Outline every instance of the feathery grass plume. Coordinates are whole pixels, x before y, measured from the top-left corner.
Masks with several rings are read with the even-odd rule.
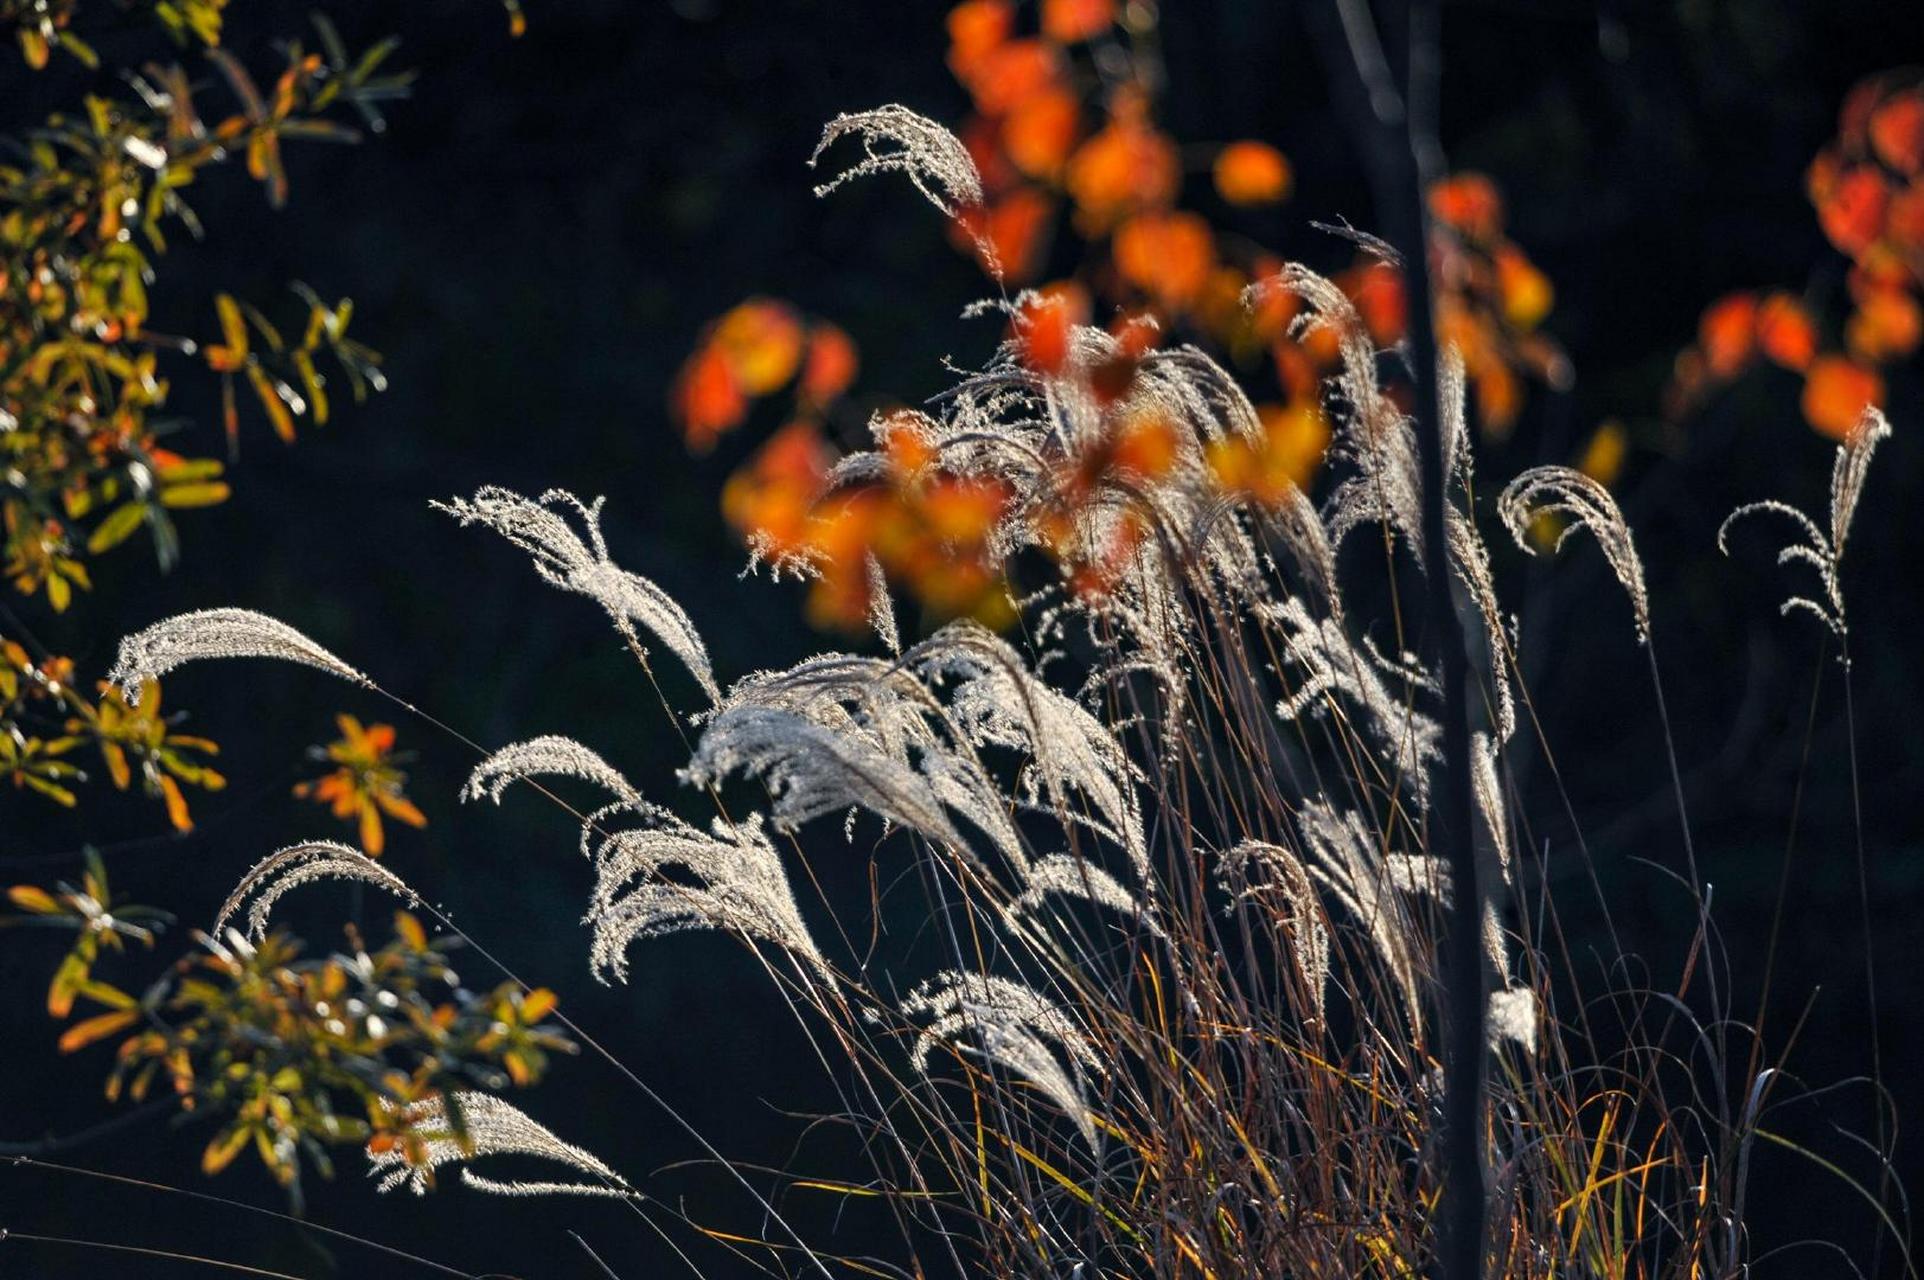
[[[651,805],[642,810],[650,825],[608,833],[595,847],[596,882],[585,922],[592,927],[591,965],[600,979],[628,980],[627,949],[635,940],[710,927],[773,942],[806,961],[823,978],[832,979],[831,971],[804,924],[777,851],[764,832],[759,814],[733,824],[717,819],[708,834]],[[665,878],[664,871],[683,870],[701,883],[691,884]]]
[[[1514,697],[1509,677],[1508,638],[1490,567],[1487,549],[1474,521],[1461,509],[1453,497],[1445,503],[1445,529],[1448,557],[1453,571],[1468,592],[1482,622],[1494,701],[1496,740],[1507,741],[1516,728]],[[1439,366],[1438,391],[1442,422],[1447,483],[1468,497],[1473,493],[1473,461],[1465,403],[1465,367],[1460,353],[1453,345],[1445,350]]]
[[[432,1188],[435,1172],[445,1165],[460,1164],[462,1183],[477,1190],[511,1196],[556,1194],[629,1198],[638,1195],[612,1168],[588,1151],[564,1141],[516,1107],[495,1095],[476,1091],[459,1091],[400,1108],[398,1116],[410,1137],[420,1140],[411,1160],[407,1141],[367,1150],[370,1176],[378,1177],[377,1190],[384,1193],[404,1185],[418,1196]],[[473,1171],[466,1162],[500,1156],[524,1156],[560,1164],[595,1181],[501,1181]]]
[[[1467,590],[1483,624],[1492,687],[1495,698],[1494,719],[1497,740],[1506,742],[1514,733],[1516,726],[1515,702],[1508,671],[1507,648],[1508,639],[1500,604],[1497,597],[1486,548],[1473,523],[1452,505],[1446,510],[1445,529],[1452,567]]]
[[[1823,603],[1804,596],[1792,596],[1779,607],[1784,615],[1800,609],[1816,615],[1840,639],[1847,637],[1847,621],[1840,579],[1845,546],[1876,446],[1892,432],[1882,412],[1869,405],[1839,448],[1832,473],[1830,504],[1830,529],[1827,534],[1808,515],[1778,500],[1764,500],[1739,506],[1725,519],[1718,532],[1718,548],[1729,555],[1728,534],[1733,525],[1747,515],[1775,514],[1791,520],[1801,531],[1807,541],[1790,543],[1779,551],[1777,564],[1804,563],[1817,572],[1824,592]],[[1841,651],[1839,660],[1849,663],[1848,651]]]
[[[709,718],[683,777],[696,785],[711,786],[733,773],[764,778],[773,801],[772,817],[778,830],[788,830],[823,814],[859,808],[911,829],[951,852],[974,858],[970,844],[948,816],[952,810],[980,832],[1018,869],[1028,860],[1009,813],[1009,804],[956,730],[934,695],[913,673],[892,662],[830,653],[803,662],[785,671],[756,673],[737,682]]]
[[[823,197],[854,178],[889,172],[903,172],[923,196],[951,219],[984,201],[981,178],[964,143],[945,127],[902,106],[893,104],[861,112],[840,114],[826,125],[808,164],[813,168],[828,148],[843,137],[852,135],[861,139],[865,157],[814,189],[815,196]]]
[[[1330,450],[1331,457],[1351,462],[1358,473],[1341,482],[1325,504],[1330,541],[1339,546],[1348,534],[1365,523],[1383,522],[1402,535],[1422,560],[1421,489],[1413,424],[1383,391],[1377,371],[1378,352],[1354,303],[1337,283],[1299,264],[1288,264],[1278,274],[1248,287],[1243,296],[1248,305],[1281,291],[1300,301],[1306,309],[1292,323],[1292,335],[1300,339],[1322,331],[1335,335],[1340,365],[1329,394],[1339,412],[1332,415],[1336,431]]]
[[[1038,777],[1056,815],[1088,825],[1124,845],[1143,884],[1150,884],[1148,855],[1134,783],[1137,772],[1111,731],[1083,706],[1035,677],[1014,648],[976,623],[966,621],[950,624],[906,653],[904,661],[932,679],[957,678],[948,703],[949,715],[973,746],[1011,748],[1029,755],[1026,774],[1032,790]],[[1070,803],[1071,790],[1086,798],[1103,820],[1099,823],[1084,819]]]
[[[602,497],[587,505],[570,493],[552,489],[533,500],[499,486],[483,486],[471,499],[459,498],[430,505],[454,517],[463,525],[480,524],[492,529],[531,557],[539,575],[553,586],[588,597],[602,606],[629,647],[645,662],[645,652],[636,625],[663,643],[694,676],[712,703],[720,697],[703,639],[681,607],[655,583],[613,564],[600,527]],[[566,518],[570,511],[578,518],[587,534],[585,541]]]
[[[871,552],[866,552],[864,557],[868,588],[868,620],[877,637],[891,655],[900,655],[902,647],[893,601],[888,585],[884,568],[878,558]]]
[[[1486,1023],[1489,1040],[1493,1047],[1507,1041],[1515,1042],[1530,1054],[1535,1054],[1538,1040],[1539,1002],[1536,991],[1527,987],[1512,987],[1490,994]]]
[[[1093,1114],[1081,1084],[1087,1076],[1104,1074],[1104,1062],[1088,1038],[1067,1013],[1028,985],[998,976],[947,970],[921,984],[901,1002],[900,1011],[907,1016],[929,1019],[910,1056],[915,1070],[928,1075],[931,1053],[942,1044],[970,1053],[1028,1081],[1072,1120],[1091,1147],[1099,1145]]]
[[[459,793],[462,801],[478,800],[484,796],[498,803],[506,788],[515,782],[543,776],[568,777],[596,784],[625,801],[636,801],[640,795],[623,775],[594,751],[563,735],[546,735],[501,747],[476,767]]]
[[[848,739],[834,730],[791,711],[750,704],[728,707],[710,721],[683,776],[698,786],[715,786],[732,773],[764,779],[770,791],[776,828],[787,831],[823,815],[857,807],[914,830],[949,850],[967,850],[968,843],[943,812],[942,800],[931,779],[912,766],[884,754],[869,743]]]
[[[1551,553],[1558,552],[1577,529],[1589,530],[1630,600],[1640,643],[1649,642],[1651,620],[1641,561],[1636,552],[1632,535],[1613,496],[1602,484],[1584,473],[1568,467],[1547,465],[1525,470],[1506,486],[1499,498],[1497,511],[1520,548],[1534,554],[1529,532],[1532,521],[1546,513],[1570,521],[1559,533]]]
[[[1299,298],[1308,308],[1294,323],[1299,336],[1322,329],[1336,334],[1341,364],[1332,394],[1340,411],[1333,415],[1336,432],[1330,455],[1353,463],[1357,472],[1340,483],[1328,501],[1325,543],[1335,547],[1360,526],[1379,523],[1404,537],[1420,562],[1428,562],[1422,534],[1422,487],[1414,424],[1383,391],[1376,371],[1379,355],[1353,302],[1333,281],[1293,264],[1277,275],[1244,290],[1246,305],[1276,291]],[[1474,524],[1450,497],[1444,505],[1448,562],[1471,596],[1486,629],[1499,738],[1508,739],[1515,727],[1514,701],[1505,658],[1505,631],[1484,546]],[[1473,466],[1465,406],[1465,367],[1460,353],[1451,346],[1441,353],[1437,373],[1446,484],[1468,494]],[[1324,589],[1332,616],[1341,622],[1332,551]],[[1312,537],[1295,553],[1301,563],[1320,551]]]
[[[1276,530],[1303,578],[1314,590],[1323,607],[1334,621],[1341,624],[1344,619],[1335,548],[1323,519],[1306,493],[1292,483],[1281,502],[1264,513],[1267,525]]]
[[[1330,936],[1325,910],[1309,873],[1297,855],[1280,845],[1247,839],[1224,852],[1218,860],[1218,878],[1236,902],[1256,902],[1267,906],[1277,914],[1290,955],[1311,1002],[1308,1019],[1321,1026],[1324,1022],[1327,990],[1331,977]]]
[[[1207,445],[1228,434],[1262,437],[1256,411],[1226,372],[1201,353],[1185,348],[1131,356],[1116,336],[1090,326],[1071,327],[1061,372],[1045,373],[1028,366],[1021,338],[1022,306],[1006,302],[1018,335],[1002,344],[986,369],[965,377],[940,399],[940,414],[901,411],[879,416],[870,424],[877,448],[848,456],[830,473],[830,489],[919,479],[925,473],[992,482],[1009,497],[985,541],[990,567],[1006,571],[1032,549],[1072,572],[1091,569],[1053,621],[1075,616],[1101,631],[1124,633],[1133,669],[1156,672],[1167,692],[1184,689],[1179,672],[1195,622],[1183,598],[1186,589],[1225,589],[1237,600],[1256,593],[1263,564],[1243,519],[1226,507],[1208,463]],[[1117,435],[1147,423],[1174,448],[1149,474],[1104,462]],[[1126,362],[1133,376],[1120,400],[1096,394],[1087,371]],[[914,477],[895,473],[903,455],[928,459]],[[1124,646],[1109,643],[1101,651],[1117,655]],[[915,448],[895,447],[906,436]]]
[[[1013,921],[1038,912],[1050,896],[1080,899],[1109,909],[1137,923],[1152,936],[1164,937],[1162,926],[1134,894],[1110,873],[1086,859],[1065,853],[1048,855],[1036,861],[1025,874],[1023,890],[1008,907],[1007,918]]]
[[[1333,618],[1316,619],[1299,598],[1259,606],[1258,615],[1282,627],[1287,659],[1302,669],[1304,678],[1295,690],[1276,704],[1276,714],[1287,722],[1337,706],[1332,695],[1339,693],[1363,712],[1363,721],[1397,784],[1405,789],[1419,807],[1426,804],[1432,766],[1441,759],[1441,727],[1433,718],[1414,709],[1407,698],[1394,694],[1380,672],[1381,660],[1352,644],[1342,626]],[[1407,683],[1422,681],[1421,673],[1398,666],[1392,673]]]
[[[1417,1034],[1423,1026],[1419,951],[1396,876],[1379,840],[1358,812],[1340,810],[1321,799],[1310,802],[1297,817],[1305,853],[1305,867],[1324,892],[1358,922],[1402,999],[1410,1028]],[[1406,872],[1413,885],[1422,878]]]
[[[243,905],[247,910],[247,931],[256,942],[266,935],[269,913],[280,898],[293,889],[318,880],[333,878],[354,880],[374,885],[416,905],[419,896],[393,872],[354,847],[332,841],[320,840],[300,843],[278,850],[259,861],[240,880],[220,908],[210,933],[217,938]]]
[[[362,686],[373,687],[370,679],[291,626],[260,613],[240,608],[219,608],[182,614],[163,620],[122,639],[116,661],[107,675],[131,706],[138,703],[142,682],[163,676],[184,663],[207,659],[264,658],[294,662],[317,668]]]

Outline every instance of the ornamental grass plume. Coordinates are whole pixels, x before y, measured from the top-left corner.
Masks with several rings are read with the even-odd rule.
[[[592,784],[606,801],[573,815],[595,874],[584,913],[588,966],[616,980],[674,933],[714,930],[745,947],[815,1043],[871,1164],[841,1184],[882,1200],[901,1236],[900,1256],[861,1262],[883,1276],[1415,1276],[1435,1260],[1444,1030],[1440,937],[1453,917],[1478,930],[1489,1002],[1488,1274],[1517,1280],[1736,1277],[1752,1259],[1741,1212],[1757,1110],[1730,1104],[1770,1075],[1735,1079],[1731,1037],[1689,979],[1628,986],[1623,956],[1594,978],[1571,962],[1560,910],[1516,797],[1510,688],[1527,695],[1473,507],[1460,365],[1445,354],[1448,545],[1425,545],[1411,421],[1381,385],[1385,359],[1338,288],[1293,266],[1267,285],[1304,301],[1303,323],[1334,331],[1341,359],[1324,396],[1345,474],[1322,510],[1297,488],[1260,497],[1218,466],[1223,442],[1258,440],[1259,420],[1229,374],[1196,349],[1131,349],[1111,333],[1074,327],[1059,362],[1037,363],[1019,329],[929,408],[877,417],[873,448],[842,461],[809,518],[825,535],[781,567],[862,591],[884,654],[827,653],[721,684],[691,619],[647,581],[616,565],[597,525],[601,502],[488,488],[442,508],[529,551],[548,584],[596,599],[631,645],[645,629],[691,667],[705,696],[679,790],[637,784],[594,749],[551,734],[488,753],[462,794],[502,801],[514,781]],[[1456,901],[1432,844],[1428,799],[1445,758],[1438,672],[1416,656],[1383,653],[1358,600],[1393,601],[1404,556],[1464,585],[1490,725],[1471,739],[1481,902]],[[1005,634],[964,619],[902,644],[887,604],[905,585],[859,536],[864,512],[944,490],[994,495],[967,541],[991,572]],[[843,176],[901,170],[951,216],[974,196],[965,148],[930,121],[892,107],[832,122],[822,144],[859,135],[868,155]],[[159,624],[126,644],[121,679],[206,656],[277,656],[364,679],[293,631],[225,610]],[[1648,638],[1651,607],[1627,524],[1607,493],[1574,473],[1538,469],[1505,490],[1497,514],[1517,537],[1546,509],[1597,536]],[[915,936],[898,936],[875,905],[797,894],[808,860],[840,856],[814,837],[838,825],[851,846],[859,833],[888,896],[915,895]],[[471,1155],[514,1150],[561,1159],[589,1181],[534,1190],[630,1194],[618,1174],[521,1117],[470,1099]],[[306,844],[256,867],[222,916],[256,892],[254,924],[292,879],[388,873],[351,852]],[[1835,568],[1880,423],[1845,447],[1832,530],[1793,558]],[[823,1258],[770,1209],[768,1245],[825,1274]],[[769,1207],[787,1176],[741,1168],[737,1179]],[[1383,558],[1337,553],[1362,530],[1381,534]],[[383,1185],[424,1182],[377,1151]],[[1691,956],[1716,945],[1702,901]],[[209,635],[205,617],[251,620]]]

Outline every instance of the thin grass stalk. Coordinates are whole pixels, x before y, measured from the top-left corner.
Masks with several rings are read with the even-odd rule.
[[[1870,911],[1867,860],[1865,847],[1851,659],[1848,633],[1840,633],[1848,756],[1856,869],[1864,947],[1864,958],[1878,1159],[1880,1168],[1877,1201],[1881,1217],[1874,1236],[1871,1275],[1880,1274],[1890,1189],[1892,1160],[1889,1145],[1879,1017],[1874,954],[1875,941]]]
[[[482,1280],[476,1275],[365,1237],[242,1201],[158,1182],[23,1156],[15,1156],[10,1162],[16,1167],[27,1167],[114,1183],[168,1194],[239,1210],[284,1222],[305,1230],[352,1242],[437,1272],[467,1280]]]

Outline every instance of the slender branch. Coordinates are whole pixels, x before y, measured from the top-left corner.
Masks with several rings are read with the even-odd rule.
[[[1468,651],[1447,562],[1447,470],[1437,372],[1439,364],[1429,263],[1428,188],[1441,174],[1441,150],[1436,126],[1440,65],[1438,0],[1408,0],[1406,85],[1400,101],[1364,0],[1326,0],[1306,13],[1365,163],[1384,237],[1403,259],[1409,315],[1408,342],[1423,493],[1422,528],[1432,559],[1426,574],[1425,638],[1443,673],[1443,777],[1432,792],[1428,837],[1430,848],[1447,859],[1456,908],[1446,937],[1444,963],[1448,1020],[1437,1272],[1447,1280],[1479,1280],[1484,1268],[1487,1177],[1483,1153],[1485,1056],[1488,989],[1478,916],[1484,899],[1479,889],[1474,847]]]

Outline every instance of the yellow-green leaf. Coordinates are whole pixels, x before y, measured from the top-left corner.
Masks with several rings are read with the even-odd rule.
[[[53,897],[44,890],[36,886],[28,885],[17,885],[7,889],[7,896],[15,905],[25,910],[39,914],[52,914],[59,912],[59,906]]]
[[[127,503],[115,509],[97,525],[88,538],[87,549],[91,554],[99,554],[123,542],[139,528],[144,519],[145,509],[141,503]]]
[[[111,1035],[134,1023],[139,1018],[139,1011],[135,1010],[118,1010],[93,1016],[73,1025],[59,1038],[58,1047],[61,1053],[70,1053]]]
[[[179,484],[168,484],[160,490],[160,500],[163,506],[172,509],[194,508],[215,505],[225,501],[231,494],[229,485],[222,481]]]

